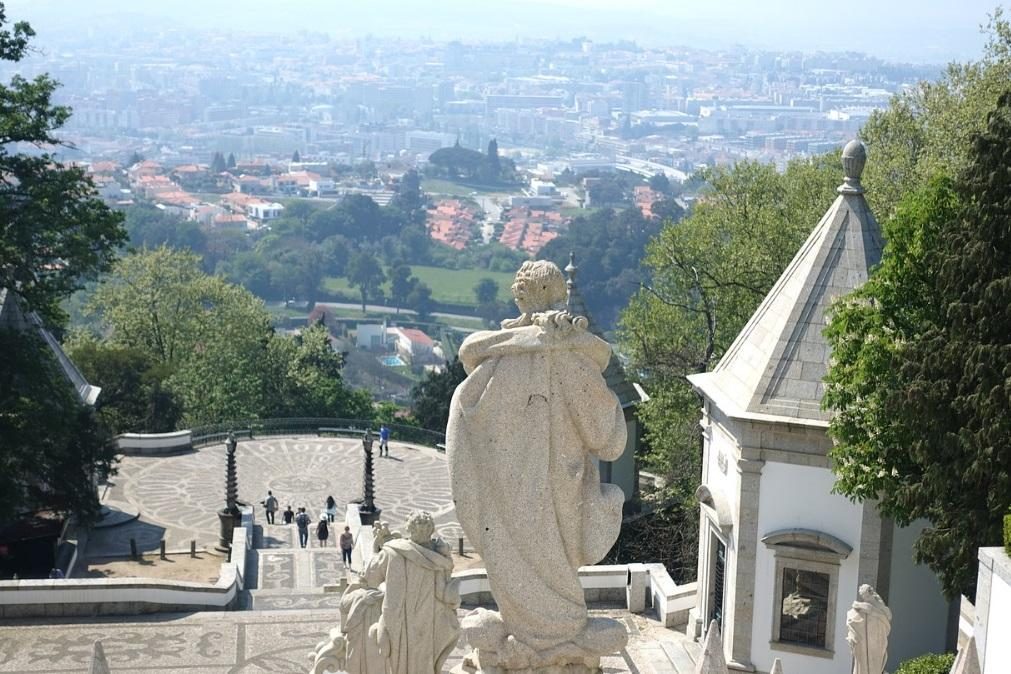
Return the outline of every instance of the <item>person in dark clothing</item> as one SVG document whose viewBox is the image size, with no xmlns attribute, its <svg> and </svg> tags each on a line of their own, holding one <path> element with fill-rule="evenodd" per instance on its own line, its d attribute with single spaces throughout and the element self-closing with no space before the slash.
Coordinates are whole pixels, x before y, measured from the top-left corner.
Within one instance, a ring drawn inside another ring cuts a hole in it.
<svg viewBox="0 0 1011 674">
<path fill-rule="evenodd" d="M 310 522 L 310 517 L 305 511 L 305 507 L 300 507 L 296 516 L 295 517 L 295 523 L 298 529 L 299 543 L 302 548 L 308 547 L 308 529 Z"/>
<path fill-rule="evenodd" d="M 329 536 L 329 531 L 327 515 L 325 514 L 320 514 L 320 519 L 317 525 L 316 534 L 319 541 L 320 547 L 326 547 L 326 543 Z"/>
<path fill-rule="evenodd" d="M 283 520 L 283 524 L 288 525 L 292 524 L 294 520 L 295 513 L 292 509 L 291 505 L 288 505 L 282 515 Z"/>
</svg>

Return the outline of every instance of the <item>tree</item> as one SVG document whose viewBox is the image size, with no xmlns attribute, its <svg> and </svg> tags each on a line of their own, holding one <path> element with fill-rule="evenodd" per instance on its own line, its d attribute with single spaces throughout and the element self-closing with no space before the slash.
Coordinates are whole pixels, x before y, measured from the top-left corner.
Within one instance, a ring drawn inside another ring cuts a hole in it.
<svg viewBox="0 0 1011 674">
<path fill-rule="evenodd" d="M 101 512 L 93 480 L 103 480 L 113 472 L 116 447 L 91 410 L 80 401 L 76 392 L 61 370 L 52 353 L 35 331 L 1 328 L 0 333 L 0 437 L 0 516 L 0 521 L 7 521 L 38 509 L 48 509 L 68 516 L 72 514 L 85 524 L 95 521 Z"/>
<path fill-rule="evenodd" d="M 433 307 L 431 288 L 423 282 L 417 281 L 409 294 L 406 301 L 408 306 L 416 312 L 420 320 L 426 320 L 430 317 Z"/>
<path fill-rule="evenodd" d="M 695 491 L 701 454 L 698 421 L 700 403 L 684 376 L 713 368 L 833 200 L 841 172 L 837 154 L 812 161 L 792 161 L 782 176 L 771 166 L 748 162 L 705 172 L 709 188 L 691 216 L 676 224 L 665 225 L 659 236 L 648 245 L 644 263 L 649 278 L 622 314 L 620 335 L 623 352 L 631 359 L 631 370 L 639 373 L 651 399 L 637 408 L 646 429 L 647 450 L 643 464 L 663 474 L 677 496 L 688 497 Z"/>
<path fill-rule="evenodd" d="M 299 151 L 296 149 L 293 153 L 291 160 L 291 162 L 296 163 L 300 163 L 301 159 Z"/>
<path fill-rule="evenodd" d="M 215 152 L 209 169 L 214 173 L 221 173 L 227 170 L 227 165 L 224 157 L 221 152 Z"/>
<path fill-rule="evenodd" d="M 1011 304 L 1011 241 L 1007 233 L 1007 215 L 1011 210 L 1011 91 L 1001 96 L 984 132 L 972 139 L 965 168 L 954 181 L 939 176 L 901 201 L 885 227 L 887 244 L 881 265 L 864 286 L 835 305 L 827 333 L 834 352 L 824 402 L 835 413 L 829 429 L 836 443 L 832 456 L 838 477 L 837 490 L 855 499 L 878 499 L 880 510 L 903 526 L 921 517 L 931 521 L 915 543 L 915 557 L 938 573 L 947 596 L 974 595 L 977 548 L 1001 543 L 1001 519 L 1011 506 L 1011 421 L 1006 414 L 1011 398 L 1007 375 L 1011 372 Z"/>
<path fill-rule="evenodd" d="M 348 264 L 348 281 L 359 289 L 362 302 L 362 312 L 366 313 L 367 298 L 375 296 L 385 279 L 385 275 L 377 259 L 372 255 L 366 252 L 358 252 L 353 256 Z"/>
<path fill-rule="evenodd" d="M 998 6 L 985 26 L 989 38 L 979 61 L 949 64 L 941 77 L 934 81 L 926 81 L 896 96 L 886 110 L 874 112 L 860 132 L 872 157 L 863 176 L 870 205 L 879 218 L 886 219 L 895 209 L 902 196 L 915 190 L 940 170 L 955 175 L 967 165 L 971 138 L 985 129 L 989 112 L 995 109 L 998 99 L 1011 79 L 1011 26 Z"/>
<path fill-rule="evenodd" d="M 151 248 L 163 245 L 175 248 L 188 248 L 196 252 L 203 252 L 206 247 L 206 236 L 197 223 L 169 213 L 148 204 L 136 204 L 124 209 L 126 229 L 131 245 L 138 248 L 146 247 Z"/>
<path fill-rule="evenodd" d="M 67 353 L 89 382 L 102 388 L 94 409 L 104 425 L 111 433 L 140 432 L 160 433 L 174 430 L 182 414 L 181 402 L 164 383 L 171 373 L 165 366 L 156 366 L 147 353 L 135 348 L 102 343 L 90 335 L 78 334 L 67 345 Z"/>
<path fill-rule="evenodd" d="M 127 161 L 127 166 L 133 166 L 140 163 L 144 161 L 144 156 L 135 150 L 130 155 Z"/>
<path fill-rule="evenodd" d="M 229 153 L 226 164 L 228 170 L 235 168 L 237 164 L 236 159 L 234 153 Z"/>
<path fill-rule="evenodd" d="M 474 290 L 475 297 L 479 305 L 486 305 L 492 303 L 497 299 L 499 292 L 499 287 L 497 282 L 490 278 L 485 277 L 479 280 L 479 282 L 475 285 Z"/>
<path fill-rule="evenodd" d="M 390 273 L 390 295 L 398 315 L 402 305 L 406 303 L 408 297 L 418 280 L 411 276 L 411 269 L 406 265 L 401 264 L 394 267 Z"/>
<path fill-rule="evenodd" d="M 411 390 L 412 414 L 421 427 L 440 432 L 445 432 L 448 423 L 450 402 L 456 388 L 466 377 L 466 372 L 458 359 L 454 359 L 442 372 L 431 371 Z"/>
<path fill-rule="evenodd" d="M 263 365 L 272 331 L 269 317 L 261 301 L 244 289 L 203 273 L 197 255 L 162 247 L 129 255 L 118 262 L 112 275 L 101 282 L 94 292 L 90 309 L 101 316 L 112 344 L 136 349 L 170 372 L 167 384 L 183 403 L 185 423 L 194 424 L 258 416 L 265 407 Z"/>
<path fill-rule="evenodd" d="M 372 415 L 372 403 L 370 395 L 365 391 L 347 389 L 342 380 L 343 357 L 332 346 L 327 328 L 320 322 L 303 329 L 297 336 L 274 337 L 269 344 L 267 358 L 271 372 L 268 378 L 268 408 L 265 413 L 276 417 L 328 417 L 370 419 Z"/>
<path fill-rule="evenodd" d="M 648 182 L 650 188 L 663 195 L 669 195 L 671 191 L 671 184 L 665 173 L 657 173 L 650 178 Z"/>
<path fill-rule="evenodd" d="M 87 280 L 108 269 L 114 260 L 118 246 L 126 240 L 121 215 L 112 211 L 96 196 L 94 185 L 82 168 L 63 166 L 52 150 L 63 145 L 56 133 L 70 117 L 69 108 L 51 104 L 57 85 L 47 74 L 29 80 L 16 74 L 8 85 L 0 85 L 0 100 L 4 101 L 0 114 L 0 195 L 0 288 L 16 289 L 29 306 L 51 320 L 63 318 L 58 304 Z M 29 39 L 36 34 L 26 22 L 18 22 L 9 28 L 4 8 L 0 4 L 0 61 L 19 62 L 29 52 Z M 20 144 L 33 145 L 43 151 L 30 155 L 15 152 Z"/>
</svg>

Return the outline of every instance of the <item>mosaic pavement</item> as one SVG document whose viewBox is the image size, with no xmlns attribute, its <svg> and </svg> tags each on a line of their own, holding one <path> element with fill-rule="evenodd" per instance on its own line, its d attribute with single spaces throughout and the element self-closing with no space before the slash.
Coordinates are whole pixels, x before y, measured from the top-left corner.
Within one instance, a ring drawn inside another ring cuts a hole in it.
<svg viewBox="0 0 1011 674">
<path fill-rule="evenodd" d="M 14 626 L 0 626 L 0 672 L 34 673 L 45 672 L 56 674 L 88 671 L 93 642 L 101 639 L 112 673 L 178 672 L 186 674 L 282 674 L 308 671 L 308 654 L 338 620 L 338 611 L 292 611 L 281 613 L 269 612 L 202 613 L 185 616 L 163 615 L 130 622 L 119 622 L 94 620 L 58 625 L 21 624 Z M 626 622 L 630 636 L 629 645 L 622 654 L 604 658 L 604 674 L 689 674 L 693 659 L 689 654 L 694 651 L 683 636 L 659 628 L 657 623 L 642 617 L 616 612 L 590 612 L 599 615 L 612 614 Z M 458 649 L 446 664 L 445 673 L 460 660 L 462 654 Z M 675 666 L 674 658 L 681 658 L 680 667 Z"/>
<path fill-rule="evenodd" d="M 225 450 L 222 444 L 179 455 L 163 457 L 124 457 L 106 495 L 107 502 L 128 504 L 141 512 L 140 520 L 96 532 L 89 544 L 88 556 L 119 555 L 129 552 L 129 539 L 134 537 L 142 551 L 156 550 L 162 537 L 170 550 L 187 548 L 191 539 L 206 547 L 217 542 L 218 520 L 215 512 L 223 505 Z M 240 500 L 257 506 L 257 523 L 266 524 L 260 503 L 269 488 L 279 500 L 282 509 L 290 503 L 295 509 L 304 505 L 316 520 L 327 496 L 332 494 L 340 507 L 362 496 L 362 443 L 354 439 L 305 437 L 287 437 L 258 440 L 240 440 L 237 451 Z M 376 502 L 393 528 L 399 528 L 412 509 L 427 509 L 435 516 L 440 535 L 452 541 L 461 534 L 453 509 L 445 456 L 431 449 L 391 442 L 391 458 L 375 458 Z M 290 535 L 274 526 L 265 535 L 264 547 L 291 547 Z"/>
</svg>

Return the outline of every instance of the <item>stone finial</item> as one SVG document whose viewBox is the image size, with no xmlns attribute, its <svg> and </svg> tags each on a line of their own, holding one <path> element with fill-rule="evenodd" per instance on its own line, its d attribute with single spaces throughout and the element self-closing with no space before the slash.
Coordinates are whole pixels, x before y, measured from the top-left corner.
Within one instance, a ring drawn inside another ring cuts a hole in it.
<svg viewBox="0 0 1011 674">
<path fill-rule="evenodd" d="M 866 163 L 867 155 L 866 148 L 860 140 L 853 138 L 844 148 L 842 154 L 842 160 L 844 171 L 844 183 L 837 189 L 840 194 L 859 194 L 865 192 L 861 182 L 861 177 Z"/>
<path fill-rule="evenodd" d="M 779 658 L 776 658 L 773 663 L 772 667 L 770 670 L 770 674 L 783 674 L 783 669 L 781 661 Z"/>
<path fill-rule="evenodd" d="M 93 651 L 89 670 L 89 674 L 110 674 L 110 669 L 101 641 L 95 641 L 93 645 Z"/>
<path fill-rule="evenodd" d="M 573 307 L 573 293 L 575 286 L 575 279 L 578 268 L 575 261 L 575 255 L 574 251 L 570 251 L 569 262 L 564 269 L 567 279 L 566 278 L 567 299 L 566 304 L 571 314 Z"/>
<path fill-rule="evenodd" d="M 968 641 L 958 653 L 952 667 L 950 674 L 981 674 L 982 669 L 979 662 L 978 651 L 975 638 L 973 634 Z"/>
<path fill-rule="evenodd" d="M 718 623 L 714 619 L 710 624 L 694 674 L 727 674 L 728 670 Z"/>
</svg>

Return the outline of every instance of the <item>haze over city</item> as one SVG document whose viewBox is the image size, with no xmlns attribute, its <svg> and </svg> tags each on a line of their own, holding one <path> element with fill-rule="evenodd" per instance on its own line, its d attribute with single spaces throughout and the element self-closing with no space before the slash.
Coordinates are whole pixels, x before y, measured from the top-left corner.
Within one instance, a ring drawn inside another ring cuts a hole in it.
<svg viewBox="0 0 1011 674">
<path fill-rule="evenodd" d="M 632 0 L 616 3 L 605 0 L 444 0 L 429 3 L 410 0 L 338 2 L 334 0 L 252 1 L 239 5 L 221 0 L 180 0 L 173 2 L 135 2 L 131 0 L 96 0 L 92 2 L 69 2 L 65 0 L 14 0 L 7 5 L 11 15 L 27 19 L 43 28 L 101 33 L 125 25 L 162 29 L 175 25 L 189 28 L 270 32 L 306 30 L 327 32 L 343 38 L 368 35 L 472 41 L 509 40 L 527 37 L 567 39 L 580 36 L 602 41 L 629 40 L 652 46 L 728 47 L 736 43 L 750 48 L 814 51 L 860 51 L 891 60 L 938 63 L 967 58 L 977 53 L 981 42 L 979 27 L 997 4 L 992 0 L 934 0 L 926 2 L 914 0 L 855 0 L 843 3 L 826 0 L 722 0 L 715 2 Z"/>
</svg>

